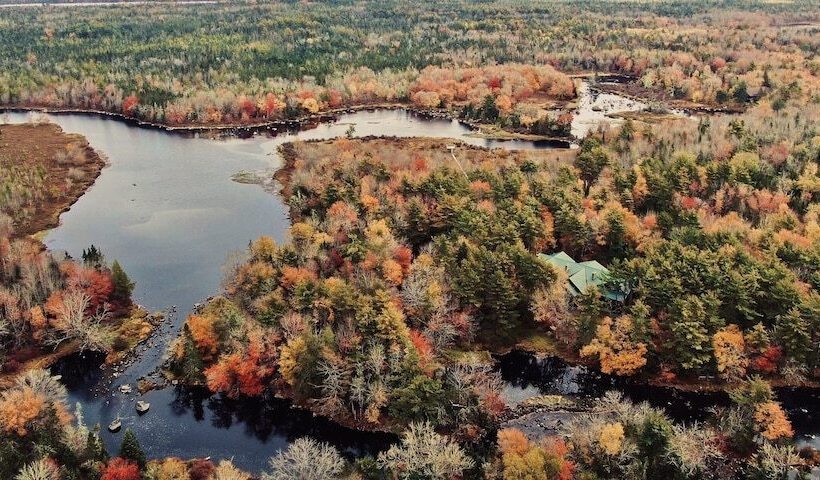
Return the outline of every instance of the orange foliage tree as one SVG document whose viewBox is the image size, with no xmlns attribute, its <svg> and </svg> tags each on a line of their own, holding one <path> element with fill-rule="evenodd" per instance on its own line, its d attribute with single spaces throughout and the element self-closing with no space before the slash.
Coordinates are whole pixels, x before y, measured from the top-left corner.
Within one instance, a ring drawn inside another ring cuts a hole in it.
<svg viewBox="0 0 820 480">
<path fill-rule="evenodd" d="M 755 407 L 754 417 L 758 431 L 764 438 L 773 441 L 790 438 L 794 435 L 792 426 L 785 413 L 779 403 L 772 401 L 759 404 Z"/>
<path fill-rule="evenodd" d="M 27 435 L 31 427 L 31 423 L 38 419 L 45 406 L 45 399 L 28 386 L 20 389 L 14 389 L 3 393 L 0 403 L 0 427 L 3 431 L 15 434 L 22 437 Z"/>
<path fill-rule="evenodd" d="M 745 343 L 744 338 L 739 328 L 735 325 L 730 325 L 713 334 L 712 343 L 715 357 L 717 364 L 718 373 L 726 380 L 736 380 L 742 378 L 745 374 L 749 363 L 745 353 Z"/>
<path fill-rule="evenodd" d="M 576 466 L 565 457 L 569 450 L 563 440 L 556 438 L 546 438 L 538 442 L 531 442 L 520 430 L 508 428 L 499 431 L 497 435 L 497 441 L 501 455 L 501 461 L 504 479 L 517 480 L 539 479 L 550 480 L 571 480 Z"/>
</svg>

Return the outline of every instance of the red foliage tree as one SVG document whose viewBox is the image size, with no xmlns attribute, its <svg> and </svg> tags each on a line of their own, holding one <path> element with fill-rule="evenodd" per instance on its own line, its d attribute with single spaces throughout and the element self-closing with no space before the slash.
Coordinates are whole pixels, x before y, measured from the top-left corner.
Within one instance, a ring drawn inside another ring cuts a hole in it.
<svg viewBox="0 0 820 480">
<path fill-rule="evenodd" d="M 244 352 L 237 352 L 221 357 L 217 363 L 206 369 L 205 373 L 207 385 L 211 391 L 224 393 L 230 398 L 236 398 L 240 395 L 255 396 L 262 394 L 273 369 L 269 366 L 275 364 L 275 348 L 264 342 L 260 334 L 251 334 L 248 345 Z"/>
<path fill-rule="evenodd" d="M 753 359 L 752 364 L 752 369 L 763 373 L 772 374 L 776 372 L 778 367 L 778 364 L 782 356 L 782 349 L 777 346 L 769 346 L 758 356 Z"/>
<path fill-rule="evenodd" d="M 338 108 L 342 106 L 343 102 L 343 96 L 338 90 L 332 89 L 327 92 L 327 102 L 330 108 Z"/>
<path fill-rule="evenodd" d="M 101 480 L 140 480 L 141 478 L 139 467 L 134 463 L 119 457 L 114 457 L 104 469 Z"/>
<path fill-rule="evenodd" d="M 408 247 L 404 245 L 399 245 L 393 252 L 393 259 L 401 266 L 403 275 L 407 275 L 412 261 L 412 250 Z"/>
<path fill-rule="evenodd" d="M 433 351 L 433 347 L 427 337 L 417 330 L 410 330 L 410 338 L 418 353 L 420 358 L 420 366 L 428 373 L 430 373 L 430 367 L 431 367 L 435 356 Z"/>
<path fill-rule="evenodd" d="M 257 110 L 256 106 L 253 101 L 252 101 L 246 97 L 242 97 L 239 101 L 239 108 L 241 113 L 253 118 L 256 114 Z"/>
<path fill-rule="evenodd" d="M 201 459 L 191 461 L 188 471 L 188 473 L 190 480 L 208 480 L 213 472 L 215 468 L 212 461 Z"/>
<path fill-rule="evenodd" d="M 133 115 L 134 112 L 139 103 L 139 99 L 133 94 L 124 99 L 122 106 L 122 113 L 129 116 Z"/>
</svg>

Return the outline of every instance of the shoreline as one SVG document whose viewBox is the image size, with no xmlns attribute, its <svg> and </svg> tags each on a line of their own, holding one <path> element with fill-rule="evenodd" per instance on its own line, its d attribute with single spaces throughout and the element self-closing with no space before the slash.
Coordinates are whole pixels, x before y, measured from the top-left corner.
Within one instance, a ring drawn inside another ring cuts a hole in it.
<svg viewBox="0 0 820 480">
<path fill-rule="evenodd" d="M 20 225 L 16 225 L 11 236 L 11 240 L 30 243 L 41 252 L 51 252 L 43 240 L 47 233 L 61 224 L 61 216 L 80 200 L 96 182 L 105 167 L 109 165 L 105 158 L 90 145 L 87 138 L 82 135 L 66 132 L 56 123 L 39 124 L 34 122 L 19 124 L 12 124 L 11 128 L 33 136 L 42 142 L 43 135 L 52 135 L 64 141 L 66 146 L 79 145 L 86 161 L 79 166 L 63 165 L 55 160 L 49 160 L 41 167 L 48 168 L 53 182 L 59 183 L 68 178 L 68 172 L 75 168 L 85 173 L 85 177 L 72 183 L 70 189 L 57 196 L 50 195 L 35 206 L 33 215 Z M 124 311 L 114 313 L 101 324 L 107 335 L 123 337 L 119 333 L 131 333 L 133 329 L 121 330 L 127 323 L 142 322 L 143 328 L 127 338 L 129 344 L 128 348 L 119 351 L 112 349 L 100 351 L 105 354 L 104 365 L 114 368 L 134 355 L 136 347 L 143 343 L 152 336 L 164 319 L 163 314 L 153 314 L 136 304 L 132 304 Z M 0 389 L 11 387 L 17 377 L 33 369 L 47 369 L 65 358 L 73 355 L 96 351 L 81 348 L 81 344 L 76 339 L 56 345 L 52 350 L 42 349 L 34 356 L 20 363 L 19 367 L 13 372 L 0 372 Z"/>
<path fill-rule="evenodd" d="M 107 118 L 123 122 L 134 127 L 158 130 L 185 136 L 193 136 L 203 134 L 214 134 L 219 137 L 234 137 L 245 138 L 260 133 L 277 134 L 290 131 L 300 131 L 310 126 L 337 121 L 341 115 L 367 111 L 402 111 L 428 119 L 440 119 L 454 121 L 474 131 L 476 138 L 501 141 L 520 140 L 538 142 L 567 142 L 567 149 L 577 139 L 572 136 L 546 136 L 509 131 L 499 128 L 497 134 L 484 132 L 489 125 L 458 119 L 453 113 L 445 109 L 422 109 L 408 104 L 398 103 L 374 103 L 339 108 L 291 119 L 273 120 L 251 123 L 170 125 L 166 123 L 148 122 L 120 113 L 94 109 L 35 106 L 0 105 L 0 116 L 4 113 L 38 113 L 60 115 L 72 114 Z"/>
<path fill-rule="evenodd" d="M 59 226 L 61 215 L 70 209 L 96 182 L 104 168 L 108 165 L 104 157 L 91 146 L 86 138 L 80 135 L 67 133 L 59 125 L 52 123 L 41 125 L 33 122 L 3 126 L 5 131 L 11 130 L 16 137 L 23 134 L 38 135 L 52 135 L 64 143 L 66 148 L 72 145 L 80 145 L 85 161 L 81 164 L 60 164 L 53 159 L 40 166 L 46 170 L 51 182 L 51 187 L 63 183 L 73 169 L 81 171 L 83 175 L 81 179 L 73 178 L 69 188 L 56 194 L 50 192 L 36 205 L 32 205 L 32 214 L 23 222 L 16 224 L 11 239 L 30 238 L 37 242 L 48 231 Z M 18 160 L 25 164 L 27 160 L 21 156 Z M 5 141 L 14 141 L 14 137 L 10 139 L 4 136 Z M 8 149 L 9 143 L 2 146 Z"/>
<path fill-rule="evenodd" d="M 628 87 L 634 84 L 629 82 L 625 83 L 615 82 L 603 85 L 600 82 L 594 85 L 590 84 L 590 91 L 617 95 L 632 100 L 649 104 L 654 103 L 660 104 L 669 111 L 678 110 L 688 114 L 739 114 L 745 112 L 745 107 L 732 105 L 724 106 L 701 104 L 686 100 L 682 100 L 655 98 L 648 96 L 644 96 L 630 92 L 624 86 Z"/>
<path fill-rule="evenodd" d="M 0 373 L 0 390 L 7 389 L 13 385 L 16 378 L 31 370 L 38 369 L 48 369 L 60 361 L 73 355 L 89 353 L 99 353 L 105 356 L 101 365 L 100 369 L 115 371 L 121 366 L 133 360 L 137 354 L 137 348 L 149 340 L 168 316 L 161 313 L 150 313 L 139 305 L 133 305 L 126 314 L 112 319 L 110 324 L 105 326 L 115 333 L 117 328 L 134 318 L 145 318 L 151 328 L 146 334 L 142 334 L 136 337 L 134 345 L 123 351 L 111 351 L 82 350 L 78 341 L 72 341 L 62 344 L 56 350 L 28 359 L 16 372 L 6 372 Z"/>
<path fill-rule="evenodd" d="M 389 425 L 378 425 L 374 426 L 360 425 L 350 419 L 329 417 L 318 412 L 313 405 L 297 401 L 287 392 L 278 391 L 269 393 L 275 397 L 290 400 L 292 407 L 308 411 L 314 416 L 327 418 L 338 425 L 364 432 L 375 432 L 396 433 Z M 633 378 L 622 377 L 626 380 L 637 384 L 693 392 L 726 392 L 732 384 L 719 384 L 714 382 L 705 384 L 669 383 L 662 383 L 657 379 L 637 376 Z M 284 190 L 288 187 L 287 180 L 292 173 L 296 159 L 290 143 L 286 143 L 279 148 L 284 162 L 274 174 L 274 178 L 280 181 L 283 189 L 281 193 L 285 199 L 290 195 Z M 560 359 L 572 365 L 584 365 L 556 352 L 544 353 L 515 346 L 511 346 L 492 352 L 496 354 L 504 349 L 504 354 L 518 350 L 531 354 L 537 358 L 552 356 Z M 91 115 L 114 117 L 126 122 L 134 120 L 123 116 L 101 112 L 87 112 L 67 111 L 61 113 L 83 113 Z M 773 385 L 779 388 L 819 388 L 814 385 L 787 385 L 774 380 Z M 333 118 L 326 115 L 321 115 L 317 117 L 309 117 L 300 121 L 300 125 L 307 124 L 310 120 L 319 121 L 323 118 Z M 384 108 L 384 106 L 368 106 L 355 109 L 353 111 Z M 422 113 L 400 106 L 393 107 L 415 113 Z M 168 130 L 161 125 L 153 126 L 174 133 L 174 130 Z M 227 126 L 223 129 L 237 129 L 233 126 Z M 593 366 L 593 371 L 601 371 Z M 85 193 L 84 190 L 75 201 Z M 156 387 L 161 388 L 167 386 L 167 384 Z M 62 356 L 66 356 L 73 352 L 69 352 Z M 48 110 L 46 113 L 55 113 Z M 184 126 L 183 131 L 188 129 Z M 290 151 L 285 151 L 290 147 Z"/>
<path fill-rule="evenodd" d="M 665 388 L 681 392 L 696 393 L 728 393 L 741 383 L 731 383 L 710 379 L 699 381 L 688 381 L 684 380 L 668 381 L 649 374 L 638 374 L 631 376 L 620 376 L 609 374 L 612 378 L 616 378 L 631 383 L 635 386 L 647 386 L 655 388 Z M 515 345 L 507 348 L 488 351 L 493 357 L 500 357 L 517 352 L 527 354 L 538 360 L 555 359 L 562 361 L 568 365 L 586 367 L 597 373 L 602 373 L 600 369 L 594 365 L 557 351 L 543 352 L 525 348 L 519 345 Z M 803 389 L 810 391 L 820 391 L 820 382 L 811 380 L 800 383 L 789 383 L 783 378 L 761 377 L 775 389 L 790 389 L 794 390 Z"/>
</svg>

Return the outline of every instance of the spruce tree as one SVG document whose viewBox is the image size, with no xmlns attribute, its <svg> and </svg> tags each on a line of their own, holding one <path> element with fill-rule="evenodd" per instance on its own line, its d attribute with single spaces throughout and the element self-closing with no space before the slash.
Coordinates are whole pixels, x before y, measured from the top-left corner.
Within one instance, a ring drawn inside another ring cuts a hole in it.
<svg viewBox="0 0 820 480">
<path fill-rule="evenodd" d="M 116 259 L 111 266 L 112 281 L 114 285 L 113 298 L 124 306 L 130 305 L 131 300 L 131 295 L 136 284 L 130 280 L 130 279 Z"/>
<path fill-rule="evenodd" d="M 87 458 L 93 461 L 104 462 L 108 460 L 109 456 L 107 451 L 99 436 L 99 424 L 93 430 L 88 432 L 86 444 L 86 451 L 85 453 Z"/>
<path fill-rule="evenodd" d="M 140 466 L 140 469 L 144 469 L 146 464 L 146 456 L 136 436 L 131 429 L 127 429 L 125 433 L 120 447 L 119 456 L 125 459 L 133 461 Z"/>
</svg>

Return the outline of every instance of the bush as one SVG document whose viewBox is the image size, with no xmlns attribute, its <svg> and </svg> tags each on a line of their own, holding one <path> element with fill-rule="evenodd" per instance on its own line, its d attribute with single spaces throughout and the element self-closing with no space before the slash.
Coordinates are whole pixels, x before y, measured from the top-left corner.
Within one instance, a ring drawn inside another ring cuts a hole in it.
<svg viewBox="0 0 820 480">
<path fill-rule="evenodd" d="M 129 347 L 129 342 L 124 336 L 118 336 L 113 339 L 112 345 L 112 349 L 117 352 L 121 352 L 127 350 Z"/>
</svg>

